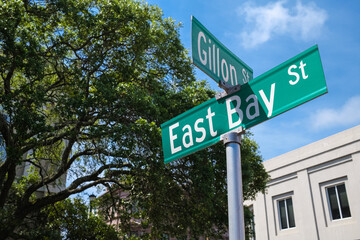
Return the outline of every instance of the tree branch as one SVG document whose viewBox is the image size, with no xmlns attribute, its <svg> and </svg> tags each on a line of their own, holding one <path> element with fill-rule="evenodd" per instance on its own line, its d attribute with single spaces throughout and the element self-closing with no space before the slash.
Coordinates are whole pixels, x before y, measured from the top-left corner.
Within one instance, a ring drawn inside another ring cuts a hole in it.
<svg viewBox="0 0 360 240">
<path fill-rule="evenodd" d="M 15 174 L 16 164 L 14 164 L 14 160 L 11 155 L 7 154 L 5 161 L 0 164 L 0 190 L 1 188 L 0 195 L 0 206 L 2 207 L 5 203 L 9 190 L 12 184 L 12 182 L 15 178 Z M 12 141 L 10 133 L 9 126 L 6 120 L 6 116 L 4 114 L 0 113 L 0 131 L 3 138 L 5 142 L 5 145 L 8 146 L 12 145 Z M 7 174 L 7 178 L 6 180 L 6 176 Z"/>
<path fill-rule="evenodd" d="M 8 166 L 7 171 L 4 171 L 7 176 L 6 180 L 4 179 L 1 180 L 6 182 L 2 182 L 1 188 L 0 199 L 0 206 L 1 208 L 5 205 L 7 197 L 9 193 L 11 187 L 16 175 L 16 164 L 13 162 L 15 161 L 10 161 L 10 163 Z"/>
<path fill-rule="evenodd" d="M 16 64 L 13 62 L 7 75 L 5 79 L 4 80 L 4 85 L 5 95 L 6 95 L 10 94 L 11 88 L 11 83 L 10 85 L 11 79 L 12 77 L 16 68 Z"/>
<path fill-rule="evenodd" d="M 69 187 L 62 191 L 55 194 L 52 194 L 39 199 L 33 204 L 29 205 L 30 204 L 24 204 L 22 210 L 27 212 L 27 214 L 33 211 L 40 209 L 45 206 L 65 199 L 71 195 L 81 192 L 96 185 L 101 184 L 105 184 L 111 182 L 116 184 L 120 186 L 124 189 L 127 187 L 116 180 L 110 177 L 106 177 L 102 178 L 98 177 L 102 172 L 108 169 L 114 168 L 125 167 L 130 167 L 130 164 L 123 164 L 120 166 L 117 164 L 109 164 L 100 167 L 99 169 L 90 175 L 79 178 L 74 181 Z M 126 175 L 130 173 L 129 171 L 126 171 Z M 89 183 L 82 185 L 87 182 Z M 125 171 L 122 173 L 125 174 Z"/>
</svg>

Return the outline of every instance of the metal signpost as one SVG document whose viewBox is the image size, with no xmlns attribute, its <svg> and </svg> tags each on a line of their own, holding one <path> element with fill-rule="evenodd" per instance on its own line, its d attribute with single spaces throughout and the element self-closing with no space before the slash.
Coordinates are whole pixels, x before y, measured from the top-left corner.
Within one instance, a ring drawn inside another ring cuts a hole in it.
<svg viewBox="0 0 360 240">
<path fill-rule="evenodd" d="M 227 89 L 232 86 L 241 85 L 245 84 L 253 79 L 253 70 L 229 50 L 202 25 L 196 18 L 192 16 L 192 26 L 191 30 L 192 40 L 191 42 L 192 46 L 192 62 L 203 71 L 218 83 L 220 87 Z"/>
<path fill-rule="evenodd" d="M 244 63 L 229 52 L 223 55 L 218 54 L 226 48 L 201 25 L 197 20 L 193 17 L 192 30 L 193 60 L 195 64 L 222 85 L 228 92 L 221 94 L 178 116 L 161 125 L 164 162 L 168 163 L 210 146 L 222 140 L 226 147 L 229 223 L 229 234 L 230 240 L 245 240 L 244 226 L 240 142 L 240 135 L 242 131 L 258 124 L 326 93 L 327 89 L 323 70 L 317 45 L 310 48 L 249 82 L 252 76 L 252 70 Z M 240 82 L 233 69 L 240 69 L 251 70 L 251 76 L 249 70 L 249 78 L 244 78 Z M 232 86 L 230 91 L 229 85 L 241 84 L 241 91 L 234 91 L 237 87 Z M 229 58 L 235 58 L 241 62 L 237 65 Z M 225 63 L 220 65 L 218 58 Z M 208 44 L 207 50 L 202 44 Z M 221 84 L 224 80 L 226 84 Z M 227 68 L 229 72 L 225 73 Z"/>
<path fill-rule="evenodd" d="M 245 226 L 244 222 L 243 201 L 242 177 L 241 164 L 241 152 L 240 150 L 242 126 L 236 131 L 232 131 L 222 136 L 221 139 L 224 143 L 226 147 L 226 153 L 227 175 L 228 199 L 228 208 L 229 230 L 229 238 L 232 240 L 245 240 Z"/>
</svg>

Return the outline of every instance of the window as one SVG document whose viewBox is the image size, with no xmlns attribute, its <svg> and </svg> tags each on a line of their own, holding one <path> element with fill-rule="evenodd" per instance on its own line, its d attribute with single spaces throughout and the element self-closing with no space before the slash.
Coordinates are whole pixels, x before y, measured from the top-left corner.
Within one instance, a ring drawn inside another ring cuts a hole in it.
<svg viewBox="0 0 360 240">
<path fill-rule="evenodd" d="M 336 220 L 351 217 L 351 214 L 347 196 L 346 192 L 345 183 L 340 184 L 328 187 L 326 189 L 327 196 L 331 220 Z"/>
<path fill-rule="evenodd" d="M 295 226 L 295 222 L 293 206 L 292 199 L 291 197 L 283 199 L 277 201 L 278 205 L 279 219 L 280 229 L 282 230 L 292 228 L 296 227 Z"/>
<path fill-rule="evenodd" d="M 248 207 L 249 210 L 251 215 L 250 222 L 248 229 L 249 233 L 249 240 L 255 240 L 255 227 L 254 212 L 253 205 L 252 205 Z"/>
</svg>

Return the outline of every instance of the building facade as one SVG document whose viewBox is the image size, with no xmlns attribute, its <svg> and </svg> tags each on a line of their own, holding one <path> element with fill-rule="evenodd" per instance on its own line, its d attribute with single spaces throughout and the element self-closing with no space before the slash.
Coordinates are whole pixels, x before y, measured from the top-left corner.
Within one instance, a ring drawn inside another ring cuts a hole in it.
<svg viewBox="0 0 360 240">
<path fill-rule="evenodd" d="M 360 125 L 355 127 L 269 160 L 263 162 L 271 178 L 269 182 L 266 194 L 258 194 L 255 201 L 244 202 L 254 211 L 254 239 L 260 240 L 307 239 L 324 239 L 329 240 L 334 239 L 360 239 Z"/>
<path fill-rule="evenodd" d="M 16 167 L 16 177 L 19 178 L 22 176 L 27 176 L 33 172 L 32 168 L 36 168 L 41 167 L 42 171 L 44 172 L 45 176 L 49 173 L 53 172 L 55 168 L 57 168 L 58 167 L 50 162 L 50 161 L 43 160 L 38 163 L 38 167 L 34 165 L 29 162 L 23 162 Z M 37 189 L 35 193 L 37 197 L 43 197 L 48 194 L 51 193 L 57 193 L 66 189 L 66 182 L 67 174 L 65 173 L 52 183 Z M 31 150 L 27 153 L 23 155 L 24 159 L 25 159 L 30 155 L 32 154 L 32 150 Z"/>
</svg>

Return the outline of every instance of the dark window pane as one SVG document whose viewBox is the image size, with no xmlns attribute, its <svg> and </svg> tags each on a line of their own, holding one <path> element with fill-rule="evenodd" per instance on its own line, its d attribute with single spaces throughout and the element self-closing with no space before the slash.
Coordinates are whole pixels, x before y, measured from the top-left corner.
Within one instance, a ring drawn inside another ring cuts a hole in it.
<svg viewBox="0 0 360 240">
<path fill-rule="evenodd" d="M 340 219 L 340 211 L 339 211 L 337 199 L 336 194 L 335 187 L 330 187 L 328 188 L 327 189 L 328 195 L 330 207 L 330 209 L 332 217 L 333 220 Z"/>
<path fill-rule="evenodd" d="M 292 228 L 290 227 L 295 227 L 295 221 L 293 207 L 292 198 L 288 198 L 287 200 L 286 198 L 287 207 L 289 222 L 289 227 Z"/>
<path fill-rule="evenodd" d="M 250 227 L 250 231 L 249 238 L 251 240 L 255 240 L 255 229 L 254 214 L 253 207 L 248 208 L 250 209 L 251 213 Z"/>
<path fill-rule="evenodd" d="M 346 184 L 341 184 L 343 185 L 338 185 L 337 188 L 339 196 L 340 204 L 343 217 L 344 218 L 351 217 L 350 209 L 349 206 L 346 192 L 345 185 Z"/>
<path fill-rule="evenodd" d="M 281 229 L 286 229 L 288 228 L 287 224 L 286 213 L 285 204 L 285 200 L 281 200 L 279 201 L 278 202 L 279 206 L 280 222 Z"/>
</svg>

